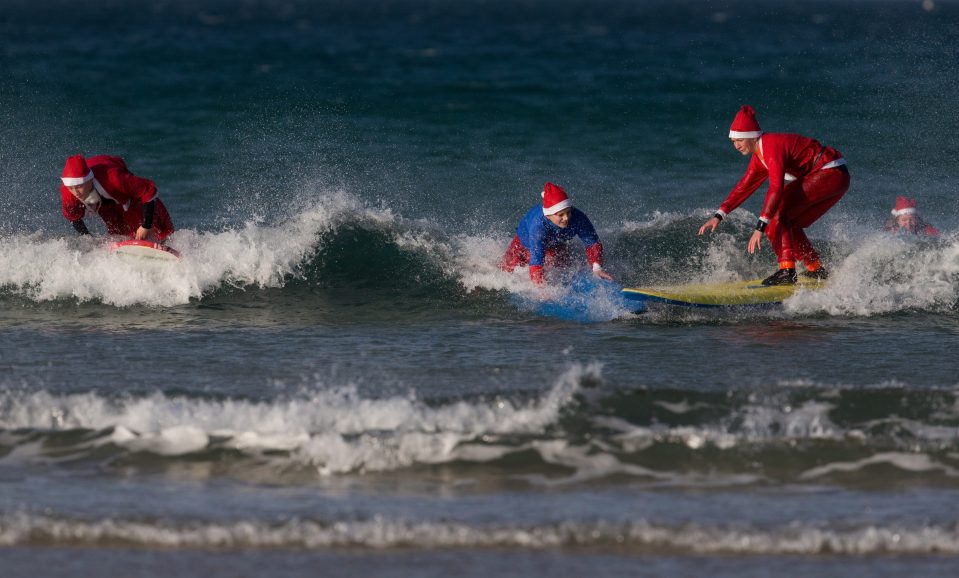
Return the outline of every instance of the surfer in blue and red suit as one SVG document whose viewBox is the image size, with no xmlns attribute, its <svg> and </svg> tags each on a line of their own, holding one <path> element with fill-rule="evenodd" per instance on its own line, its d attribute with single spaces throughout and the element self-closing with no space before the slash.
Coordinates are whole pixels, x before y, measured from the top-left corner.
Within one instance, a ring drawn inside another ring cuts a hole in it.
<svg viewBox="0 0 959 578">
<path fill-rule="evenodd" d="M 139 240 L 164 241 L 174 230 L 173 223 L 165 206 L 157 197 L 157 189 L 154 182 L 131 173 L 122 158 L 102 155 L 85 159 L 80 154 L 67 158 L 62 174 L 60 192 L 63 216 L 72 223 L 77 232 L 84 236 L 90 233 L 83 219 L 88 210 L 99 215 L 103 220 L 109 234 L 127 236 Z"/>
<path fill-rule="evenodd" d="M 756 228 L 748 242 L 748 252 L 753 253 L 758 249 L 764 232 L 769 239 L 779 261 L 779 271 L 763 280 L 764 285 L 790 285 L 797 281 L 796 262 L 803 261 L 807 270 L 802 276 L 820 280 L 826 279 L 828 274 L 804 230 L 813 224 L 838 202 L 849 188 L 850 177 L 845 160 L 837 150 L 823 145 L 816 140 L 795 134 L 764 134 L 761 130 L 753 109 L 746 104 L 738 112 L 730 128 L 729 136 L 734 147 L 744 156 L 753 155 L 746 172 L 729 194 L 716 213 L 698 230 L 701 236 L 707 229 L 712 232 L 725 217 L 743 203 L 768 177 L 769 185 Z"/>
<path fill-rule="evenodd" d="M 611 276 L 603 270 L 603 248 L 595 229 L 585 213 L 575 208 L 563 189 L 555 184 L 546 182 L 542 193 L 543 204 L 532 207 L 518 225 L 516 233 L 501 262 L 501 268 L 510 273 L 517 267 L 528 266 L 530 278 L 537 284 L 545 283 L 544 268 L 575 268 L 578 261 L 570 251 L 569 242 L 577 236 L 583 241 L 587 260 L 594 276 L 606 280 L 612 280 Z"/>
</svg>

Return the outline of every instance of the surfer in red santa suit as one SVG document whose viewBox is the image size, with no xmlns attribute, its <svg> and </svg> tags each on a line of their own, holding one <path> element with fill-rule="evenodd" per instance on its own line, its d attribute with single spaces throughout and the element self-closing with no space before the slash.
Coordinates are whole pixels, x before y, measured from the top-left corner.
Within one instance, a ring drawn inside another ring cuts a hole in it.
<svg viewBox="0 0 959 578">
<path fill-rule="evenodd" d="M 174 232 L 173 223 L 165 206 L 157 197 L 157 190 L 154 182 L 134 175 L 127 168 L 123 158 L 101 155 L 85 159 L 80 154 L 67 158 L 62 174 L 60 192 L 63 215 L 82 236 L 90 233 L 83 219 L 88 210 L 102 217 L 109 234 L 129 236 L 135 239 L 161 242 Z"/>
<path fill-rule="evenodd" d="M 807 269 L 802 276 L 820 280 L 826 279 L 828 274 L 804 231 L 838 202 L 849 188 L 850 179 L 845 160 L 837 150 L 823 145 L 816 140 L 795 134 L 762 133 L 753 108 L 745 105 L 738 112 L 730 128 L 729 136 L 734 147 L 744 156 L 753 155 L 746 171 L 717 211 L 699 230 L 700 236 L 708 230 L 712 232 L 726 216 L 742 204 L 768 177 L 769 185 L 756 227 L 748 243 L 748 252 L 753 253 L 758 249 L 764 232 L 769 239 L 779 261 L 778 271 L 762 281 L 764 285 L 782 285 L 796 283 L 796 261 L 802 261 Z"/>
<path fill-rule="evenodd" d="M 894 207 L 891 211 L 891 216 L 883 226 L 886 231 L 898 234 L 907 234 L 932 237 L 939 237 L 940 233 L 934 226 L 926 222 L 918 212 L 917 200 L 902 196 L 897 196 Z"/>
</svg>

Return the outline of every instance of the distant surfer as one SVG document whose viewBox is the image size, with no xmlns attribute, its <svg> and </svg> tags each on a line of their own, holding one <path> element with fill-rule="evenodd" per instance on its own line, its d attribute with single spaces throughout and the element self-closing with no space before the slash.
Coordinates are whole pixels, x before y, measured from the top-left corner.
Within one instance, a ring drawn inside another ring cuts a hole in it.
<svg viewBox="0 0 959 578">
<path fill-rule="evenodd" d="M 816 140 L 795 134 L 763 133 L 751 107 L 745 104 L 738 112 L 730 128 L 729 137 L 737 151 L 744 155 L 753 155 L 746 172 L 714 215 L 698 230 L 701 236 L 707 229 L 712 232 L 725 217 L 743 203 L 768 177 L 769 185 L 756 228 L 748 242 L 748 253 L 754 253 L 759 247 L 763 232 L 768 237 L 779 261 L 779 270 L 762 281 L 764 285 L 783 285 L 797 282 L 796 261 L 803 261 L 807 270 L 802 276 L 822 280 L 829 275 L 804 231 L 836 204 L 849 189 L 850 179 L 845 160 L 837 150 L 822 145 Z"/>
<path fill-rule="evenodd" d="M 937 237 L 941 234 L 935 227 L 924 220 L 918 211 L 916 199 L 911 199 L 904 196 L 897 196 L 894 207 L 891 211 L 891 216 L 884 225 L 884 230 L 890 232 L 898 234 L 908 234 L 932 237 Z"/>
<path fill-rule="evenodd" d="M 88 210 L 98 215 L 103 219 L 109 234 L 127 236 L 139 240 L 164 241 L 174 230 L 173 223 L 165 206 L 157 197 L 157 189 L 154 182 L 131 173 L 122 158 L 110 156 L 94 156 L 87 159 L 80 155 L 74 155 L 67 159 L 62 173 L 60 190 L 63 216 L 72 223 L 76 231 L 82 235 L 91 234 L 83 220 Z"/>
<path fill-rule="evenodd" d="M 536 205 L 529 210 L 518 225 L 516 233 L 501 262 L 501 269 L 511 272 L 517 267 L 528 266 L 530 278 L 537 284 L 545 283 L 544 268 L 574 268 L 580 261 L 570 252 L 569 241 L 578 236 L 583 243 L 587 259 L 593 275 L 603 280 L 612 280 L 611 276 L 603 270 L 603 248 L 595 229 L 586 214 L 574 207 L 564 190 L 555 184 L 546 182 L 542 193 L 543 203 Z"/>
</svg>

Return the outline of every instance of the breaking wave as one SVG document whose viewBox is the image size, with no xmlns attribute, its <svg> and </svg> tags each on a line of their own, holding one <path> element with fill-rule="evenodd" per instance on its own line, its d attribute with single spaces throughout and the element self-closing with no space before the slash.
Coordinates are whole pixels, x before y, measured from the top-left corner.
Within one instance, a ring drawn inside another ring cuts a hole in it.
<svg viewBox="0 0 959 578">
<path fill-rule="evenodd" d="M 844 527 L 798 524 L 775 527 L 688 524 L 670 525 L 640 521 L 626 523 L 590 522 L 563 522 L 532 525 L 477 525 L 447 521 L 407 521 L 382 518 L 328 521 L 298 519 L 277 523 L 242 521 L 231 523 L 152 521 L 113 519 L 89 521 L 20 512 L 0 516 L 0 545 L 221 549 L 226 550 L 257 549 L 345 549 L 519 549 L 524 550 L 577 549 L 638 554 L 807 555 L 896 555 L 939 554 L 954 555 L 959 553 L 959 525 L 848 526 Z"/>
<path fill-rule="evenodd" d="M 434 222 L 406 219 L 382 207 L 372 207 L 343 191 L 327 194 L 307 210 L 278 223 L 248 222 L 241 228 L 207 232 L 180 229 L 168 241 L 185 256 L 175 264 L 128 261 L 111 254 L 102 240 L 91 238 L 46 238 L 39 235 L 12 234 L 1 238 L 6 250 L 0 254 L 0 297 L 35 304 L 64 302 L 99 303 L 114 307 L 172 307 L 193 302 L 210 302 L 230 293 L 271 291 L 269 299 L 292 301 L 321 298 L 325 295 L 353 291 L 370 291 L 370 305 L 387 308 L 400 301 L 420 312 L 441 303 L 448 309 L 512 315 L 516 308 L 531 315 L 590 321 L 632 319 L 631 312 L 616 295 L 616 289 L 581 291 L 562 287 L 547 295 L 533 286 L 523 268 L 508 274 L 497 268 L 511 231 L 448 231 Z M 924 241 L 863 231 L 853 235 L 838 227 L 820 242 L 832 275 L 826 289 L 799 292 L 777 311 L 789 315 L 875 316 L 907 311 L 954 314 L 959 300 L 959 237 Z M 759 277 L 768 273 L 771 255 L 749 256 L 743 249 L 751 221 L 748 215 L 731 217 L 718 234 L 700 237 L 694 234 L 706 213 L 695 211 L 687 214 L 651 214 L 647 222 L 627 222 L 602 229 L 608 269 L 622 286 L 694 282 L 718 282 Z"/>
<path fill-rule="evenodd" d="M 403 470 L 414 475 L 442 466 L 454 480 L 488 475 L 470 464 L 489 464 L 513 483 L 546 486 L 588 484 L 598 480 L 629 479 L 654 486 L 701 487 L 804 483 L 860 486 L 907 483 L 959 488 L 959 459 L 953 449 L 959 437 L 959 393 L 954 389 L 915 389 L 891 384 L 862 389 L 785 383 L 767 390 L 708 392 L 685 390 L 608 390 L 598 365 L 572 365 L 540 394 L 519 393 L 455 400 L 417 398 L 416 394 L 367 399 L 350 386 L 312 391 L 268 401 L 227 398 L 184 397 L 171 394 L 107 397 L 98 393 L 64 394 L 0 389 L 0 463 L 39 463 L 69 468 L 86 464 L 156 471 L 185 460 L 215 463 L 210 475 L 255 480 L 267 472 L 273 480 L 316 484 L 326 476 L 346 476 Z"/>
</svg>

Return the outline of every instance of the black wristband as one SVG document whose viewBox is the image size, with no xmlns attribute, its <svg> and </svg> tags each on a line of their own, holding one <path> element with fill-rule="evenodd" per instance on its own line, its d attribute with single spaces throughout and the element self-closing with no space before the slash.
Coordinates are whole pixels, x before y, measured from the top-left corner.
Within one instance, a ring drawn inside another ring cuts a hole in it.
<svg viewBox="0 0 959 578">
<path fill-rule="evenodd" d="M 155 199 L 144 204 L 142 214 L 143 217 L 142 222 L 142 227 L 145 229 L 152 229 L 155 205 Z"/>
<path fill-rule="evenodd" d="M 720 221 L 724 220 L 723 219 L 723 215 L 718 212 L 714 214 L 713 217 L 718 219 Z"/>
<path fill-rule="evenodd" d="M 83 220 L 81 219 L 72 222 L 74 229 L 81 235 L 89 235 L 90 233 Z"/>
<path fill-rule="evenodd" d="M 759 219 L 755 228 L 757 231 L 764 232 L 767 226 L 767 222 L 760 219 L 760 221 Z"/>
</svg>

